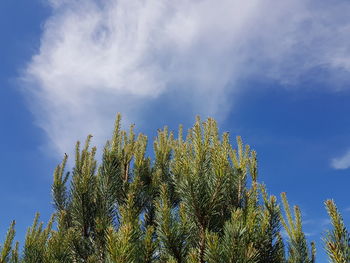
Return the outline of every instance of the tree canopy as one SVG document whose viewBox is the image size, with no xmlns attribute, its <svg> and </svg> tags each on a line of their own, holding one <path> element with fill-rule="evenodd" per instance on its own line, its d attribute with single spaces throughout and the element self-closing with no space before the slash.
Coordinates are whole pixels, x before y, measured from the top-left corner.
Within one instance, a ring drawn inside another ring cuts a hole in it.
<svg viewBox="0 0 350 263">
<path fill-rule="evenodd" d="M 53 172 L 52 197 L 55 211 L 47 225 L 39 222 L 39 213 L 35 217 L 33 224 L 28 230 L 21 252 L 18 243 L 13 244 L 15 233 L 15 222 L 12 223 L 0 252 L 0 263 L 72 263 L 84 262 L 109 263 L 285 263 L 316 263 L 315 243 L 308 242 L 303 231 L 301 211 L 297 206 L 290 208 L 285 192 L 281 194 L 281 200 L 267 192 L 266 187 L 258 181 L 258 171 L 257 154 L 238 137 L 232 147 L 228 133 L 219 134 L 216 121 L 210 118 L 203 122 L 198 118 L 185 137 L 181 125 L 176 136 L 166 128 L 159 130 L 153 144 L 154 158 L 146 156 L 148 140 L 144 134 L 135 135 L 133 125 L 128 132 L 121 129 L 121 118 L 118 114 L 112 138 L 106 143 L 100 163 L 96 159 L 96 148 L 90 146 L 91 136 L 88 137 L 84 145 L 76 144 L 75 163 L 70 172 L 66 172 L 67 154 Z M 350 236 L 334 202 L 328 199 L 325 204 L 333 226 L 324 236 L 324 244 L 331 263 L 350 263 Z"/>
</svg>

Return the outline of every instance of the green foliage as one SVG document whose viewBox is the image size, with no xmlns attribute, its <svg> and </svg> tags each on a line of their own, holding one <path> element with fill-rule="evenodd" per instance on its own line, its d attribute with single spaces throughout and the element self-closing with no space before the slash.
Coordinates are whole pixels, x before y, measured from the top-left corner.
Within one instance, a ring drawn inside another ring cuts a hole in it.
<svg viewBox="0 0 350 263">
<path fill-rule="evenodd" d="M 11 224 L 9 229 L 7 233 L 5 241 L 2 247 L 1 246 L 0 263 L 1 263 L 13 262 L 14 263 L 18 261 L 18 243 L 16 243 L 14 250 L 12 247 L 13 240 L 15 236 L 15 222 L 14 220 Z"/>
<path fill-rule="evenodd" d="M 333 229 L 329 231 L 326 235 L 325 240 L 326 246 L 326 250 L 332 263 L 346 263 L 350 262 L 350 235 L 345 226 L 342 218 L 333 200 L 327 200 L 325 203 L 329 216 L 330 216 Z"/>
<path fill-rule="evenodd" d="M 23 262 L 28 263 L 42 263 L 47 262 L 47 245 L 50 235 L 52 228 L 52 224 L 53 220 L 51 219 L 45 229 L 43 229 L 43 223 L 39 223 L 39 214 L 36 214 L 34 221 L 32 226 L 28 229 L 25 241 L 23 257 Z"/>
<path fill-rule="evenodd" d="M 289 257 L 287 261 L 289 263 L 297 263 L 301 262 L 310 263 L 314 263 L 315 259 L 315 247 L 313 243 L 311 243 L 311 249 L 309 249 L 305 235 L 302 229 L 302 219 L 300 210 L 298 206 L 294 206 L 294 219 L 285 193 L 281 194 L 282 199 L 287 220 L 282 217 L 281 218 L 282 223 L 288 235 L 288 251 Z"/>
<path fill-rule="evenodd" d="M 156 208 L 157 214 L 156 218 L 157 226 L 157 237 L 159 244 L 160 254 L 160 258 L 165 261 L 168 260 L 175 260 L 180 263 L 185 262 L 188 253 L 189 243 L 189 239 L 191 231 L 191 223 L 187 220 L 184 208 L 182 205 L 176 210 L 172 209 L 171 199 L 170 201 L 169 193 L 165 184 L 162 184 L 160 191 L 160 196 Z"/>
<path fill-rule="evenodd" d="M 294 216 L 291 210 L 285 194 L 282 194 L 283 214 L 276 197 L 268 194 L 264 186 L 258 182 L 258 166 L 256 153 L 237 136 L 236 147 L 231 146 L 228 132 L 220 135 L 215 121 L 210 118 L 203 123 L 199 118 L 184 138 L 181 125 L 177 138 L 166 127 L 158 132 L 153 144 L 154 160 L 146 156 L 148 141 L 146 135 L 135 135 L 133 125 L 128 132 L 121 130 L 121 118 L 118 114 L 112 139 L 105 144 L 100 164 L 96 160 L 96 148 L 89 147 L 92 136 L 88 136 L 83 149 L 77 142 L 74 165 L 70 172 L 65 171 L 68 159 L 67 154 L 54 171 L 52 189 L 53 204 L 55 211 L 46 228 L 39 221 L 39 213 L 35 217 L 33 225 L 28 229 L 22 254 L 18 254 L 18 243 L 12 245 L 15 233 L 13 221 L 1 250 L 0 263 L 126 263 L 315 263 L 315 244 L 308 245 L 303 229 L 299 207 L 294 207 Z M 349 262 L 349 235 L 333 202 L 327 200 L 326 205 L 334 227 L 325 238 L 326 248 L 332 262 Z M 287 233 L 287 238 L 282 238 L 282 225 Z"/>
</svg>

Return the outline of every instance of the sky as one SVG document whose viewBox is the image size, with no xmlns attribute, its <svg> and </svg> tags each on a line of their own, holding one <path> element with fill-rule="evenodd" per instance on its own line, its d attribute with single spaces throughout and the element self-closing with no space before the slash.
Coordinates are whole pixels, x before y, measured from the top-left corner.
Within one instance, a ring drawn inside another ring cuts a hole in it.
<svg viewBox="0 0 350 263">
<path fill-rule="evenodd" d="M 329 224 L 323 202 L 329 198 L 334 198 L 346 222 L 350 222 L 350 201 L 348 197 L 348 186 L 350 182 L 350 39 L 350 2 L 341 0 L 322 1 L 308 0 L 263 1 L 215 0 L 133 0 L 50 0 L 1 0 L 0 5 L 0 147 L 1 180 L 0 205 L 0 235 L 4 235 L 12 219 L 17 219 L 18 240 L 22 240 L 26 229 L 32 222 L 35 212 L 40 211 L 43 220 L 47 221 L 52 211 L 50 188 L 53 170 L 65 153 L 72 154 L 76 140 L 83 140 L 89 133 L 94 135 L 93 143 L 100 147 L 110 135 L 116 113 L 122 113 L 124 127 L 135 122 L 138 131 L 154 138 L 157 129 L 167 125 L 175 131 L 180 123 L 189 128 L 198 114 L 204 119 L 211 115 L 217 120 L 221 131 L 229 131 L 234 143 L 234 136 L 239 135 L 258 152 L 260 181 L 267 185 L 269 192 L 278 196 L 282 192 L 287 192 L 290 202 L 301 207 L 304 220 L 304 228 L 309 240 L 315 240 L 318 245 L 318 262 L 326 262 L 321 238 Z"/>
</svg>

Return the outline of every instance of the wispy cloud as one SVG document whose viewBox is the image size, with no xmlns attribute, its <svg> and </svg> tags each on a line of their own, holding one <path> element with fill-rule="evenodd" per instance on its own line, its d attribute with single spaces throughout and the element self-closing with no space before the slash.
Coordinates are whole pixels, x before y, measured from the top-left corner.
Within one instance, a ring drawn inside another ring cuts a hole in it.
<svg viewBox="0 0 350 263">
<path fill-rule="evenodd" d="M 343 155 L 339 157 L 335 158 L 334 157 L 331 161 L 331 166 L 335 169 L 337 169 L 342 170 L 350 168 L 350 150 Z"/>
<path fill-rule="evenodd" d="M 322 1 L 288 0 L 284 1 L 192 0 L 167 1 L 117 0 L 100 1 L 96 0 L 51 0 L 53 15 L 45 22 L 39 50 L 32 58 L 22 77 L 38 124 L 44 129 L 56 151 L 61 153 L 71 149 L 73 142 L 89 133 L 96 135 L 98 145 L 109 134 L 115 113 L 120 111 L 127 120 L 138 121 L 144 112 L 150 110 L 158 99 L 163 99 L 162 105 L 176 105 L 179 100 L 182 106 L 175 109 L 193 114 L 212 115 L 223 119 L 236 99 L 234 95 L 242 81 L 254 77 L 273 79 L 290 86 L 298 84 L 300 80 L 325 81 L 334 82 L 333 89 L 341 89 L 343 81 L 348 81 L 350 39 L 349 6 L 346 1 L 331 1 L 327 4 Z M 320 80 L 320 75 L 313 79 L 315 69 L 327 72 Z"/>
</svg>

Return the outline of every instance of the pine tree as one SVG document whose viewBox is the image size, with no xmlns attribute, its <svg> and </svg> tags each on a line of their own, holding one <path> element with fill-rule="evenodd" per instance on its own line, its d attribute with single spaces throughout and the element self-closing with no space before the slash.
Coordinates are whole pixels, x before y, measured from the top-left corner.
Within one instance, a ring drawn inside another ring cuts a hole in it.
<svg viewBox="0 0 350 263">
<path fill-rule="evenodd" d="M 332 230 L 328 231 L 325 238 L 326 250 L 332 263 L 346 263 L 350 262 L 350 235 L 345 226 L 342 218 L 333 200 L 327 200 L 325 203 L 328 213 L 330 217 L 333 228 Z"/>
<path fill-rule="evenodd" d="M 306 238 L 304 233 L 302 229 L 302 219 L 300 210 L 298 206 L 294 206 L 294 220 L 288 201 L 287 202 L 286 192 L 281 194 L 282 199 L 287 220 L 282 217 L 281 218 L 282 223 L 288 235 L 288 254 L 289 256 L 287 260 L 288 263 L 315 263 L 315 254 L 316 256 L 315 246 L 313 242 L 311 244 L 311 248 L 308 247 Z"/>
<path fill-rule="evenodd" d="M 12 244 L 15 236 L 15 221 L 13 221 L 10 226 L 7 233 L 4 244 L 3 245 L 1 248 L 0 259 L 0 263 L 4 263 L 11 262 L 15 263 L 18 262 L 18 244 L 17 242 L 14 248 L 12 248 Z"/>
<path fill-rule="evenodd" d="M 90 147 L 92 136 L 88 137 L 82 149 L 80 143 L 76 143 L 75 162 L 71 172 L 66 172 L 68 156 L 64 156 L 62 163 L 57 166 L 53 174 L 52 195 L 55 212 L 45 228 L 36 215 L 32 226 L 28 229 L 22 253 L 18 253 L 20 245 L 13 243 L 15 233 L 13 221 L 0 252 L 0 263 L 127 263 L 298 263 L 315 263 L 315 243 L 308 244 L 302 228 L 302 219 L 300 210 L 297 206 L 291 211 L 286 195 L 282 194 L 283 212 L 276 197 L 268 194 L 265 186 L 258 182 L 258 165 L 256 153 L 237 136 L 236 147 L 231 146 L 228 132 L 220 135 L 215 121 L 210 118 L 203 122 L 198 118 L 184 138 L 182 125 L 176 137 L 167 127 L 159 131 L 153 145 L 154 160 L 146 156 L 148 141 L 145 135 L 135 135 L 133 125 L 128 132 L 121 130 L 121 118 L 118 114 L 112 139 L 105 144 L 100 164 L 96 159 L 96 147 Z M 325 238 L 326 248 L 332 262 L 341 263 L 350 262 L 349 236 L 340 215 L 332 201 L 327 201 L 326 205 L 334 227 Z M 287 237 L 281 235 L 285 229 Z"/>
</svg>

